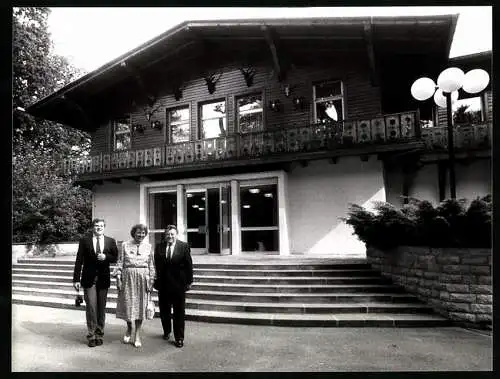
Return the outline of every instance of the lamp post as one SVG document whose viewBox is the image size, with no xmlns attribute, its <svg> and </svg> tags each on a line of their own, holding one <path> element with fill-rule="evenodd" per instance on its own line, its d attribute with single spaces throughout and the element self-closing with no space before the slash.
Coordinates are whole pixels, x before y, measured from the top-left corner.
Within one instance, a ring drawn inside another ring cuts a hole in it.
<svg viewBox="0 0 500 379">
<path fill-rule="evenodd" d="M 465 74 L 461 69 L 454 67 L 446 69 L 439 74 L 436 86 L 432 79 L 425 77 L 419 78 L 412 84 L 411 91 L 412 96 L 417 100 L 422 101 L 426 100 L 433 96 L 436 105 L 443 108 L 446 107 L 447 113 L 448 149 L 450 195 L 451 199 L 456 199 L 455 157 L 454 152 L 454 148 L 452 110 L 452 103 L 458 99 L 458 91 L 461 87 L 465 92 L 473 94 L 478 93 L 485 89 L 489 82 L 489 75 L 485 70 L 479 69 L 474 69 Z"/>
</svg>

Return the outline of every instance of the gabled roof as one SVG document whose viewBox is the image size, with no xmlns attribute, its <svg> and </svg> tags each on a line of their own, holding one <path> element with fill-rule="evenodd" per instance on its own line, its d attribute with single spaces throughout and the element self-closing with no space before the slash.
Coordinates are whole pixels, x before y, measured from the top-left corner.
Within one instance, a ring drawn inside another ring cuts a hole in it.
<svg viewBox="0 0 500 379">
<path fill-rule="evenodd" d="M 270 55 L 268 45 L 270 40 L 281 46 L 296 59 L 313 54 L 331 55 L 356 48 L 366 53 L 367 42 L 376 56 L 417 53 L 435 57 L 436 62 L 447 62 L 458 15 L 441 15 L 436 16 L 400 17 L 351 17 L 329 18 L 275 19 L 188 21 L 180 24 L 69 84 L 54 93 L 27 107 L 27 112 L 36 116 L 82 128 L 81 116 L 75 116 L 76 111 L 84 114 L 104 107 L 103 103 L 121 93 L 116 87 L 130 80 L 137 73 L 146 76 L 155 70 L 164 70 L 164 77 L 178 77 L 180 71 L 187 70 L 200 62 L 213 61 L 213 57 L 238 56 L 251 60 L 256 56 Z"/>
</svg>

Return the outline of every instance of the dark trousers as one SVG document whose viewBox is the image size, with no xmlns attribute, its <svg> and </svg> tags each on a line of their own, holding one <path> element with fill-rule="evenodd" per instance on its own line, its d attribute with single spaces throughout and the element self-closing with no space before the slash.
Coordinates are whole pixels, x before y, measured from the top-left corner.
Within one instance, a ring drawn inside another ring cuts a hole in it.
<svg viewBox="0 0 500 379">
<path fill-rule="evenodd" d="M 185 293 L 170 293 L 165 290 L 158 290 L 160 315 L 164 336 L 171 333 L 171 310 L 173 307 L 173 328 L 175 340 L 184 340 L 185 318 Z"/>
<path fill-rule="evenodd" d="M 102 339 L 104 334 L 105 320 L 105 313 L 108 289 L 106 288 L 97 288 L 95 283 L 91 288 L 84 288 L 84 298 L 86 306 L 86 319 L 88 331 L 87 339 L 91 340 L 94 339 Z"/>
</svg>

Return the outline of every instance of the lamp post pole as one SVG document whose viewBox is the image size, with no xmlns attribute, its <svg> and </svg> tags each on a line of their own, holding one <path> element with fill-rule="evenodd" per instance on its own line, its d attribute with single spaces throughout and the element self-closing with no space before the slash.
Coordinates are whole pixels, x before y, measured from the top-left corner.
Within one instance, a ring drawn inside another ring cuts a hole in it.
<svg viewBox="0 0 500 379">
<path fill-rule="evenodd" d="M 446 98 L 447 108 L 447 120 L 448 142 L 449 168 L 449 178 L 450 196 L 452 200 L 456 199 L 456 187 L 455 164 L 454 139 L 453 127 L 452 116 L 452 101 L 450 92 L 443 92 Z"/>
</svg>

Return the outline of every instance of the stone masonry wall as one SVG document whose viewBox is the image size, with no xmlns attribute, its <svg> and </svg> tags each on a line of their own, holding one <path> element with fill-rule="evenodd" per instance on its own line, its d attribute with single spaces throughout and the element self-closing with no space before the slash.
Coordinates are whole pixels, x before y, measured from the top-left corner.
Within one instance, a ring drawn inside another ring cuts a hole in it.
<svg viewBox="0 0 500 379">
<path fill-rule="evenodd" d="M 447 248 L 412 247 L 403 246 L 392 250 L 382 251 L 372 247 L 367 247 L 367 255 L 368 261 L 374 269 L 379 270 L 383 276 L 390 278 L 394 283 L 403 286 L 407 292 L 415 295 L 421 300 L 431 306 L 438 313 L 455 321 L 470 324 L 479 327 L 491 327 L 492 323 L 492 253 L 490 249 L 469 249 Z"/>
</svg>

